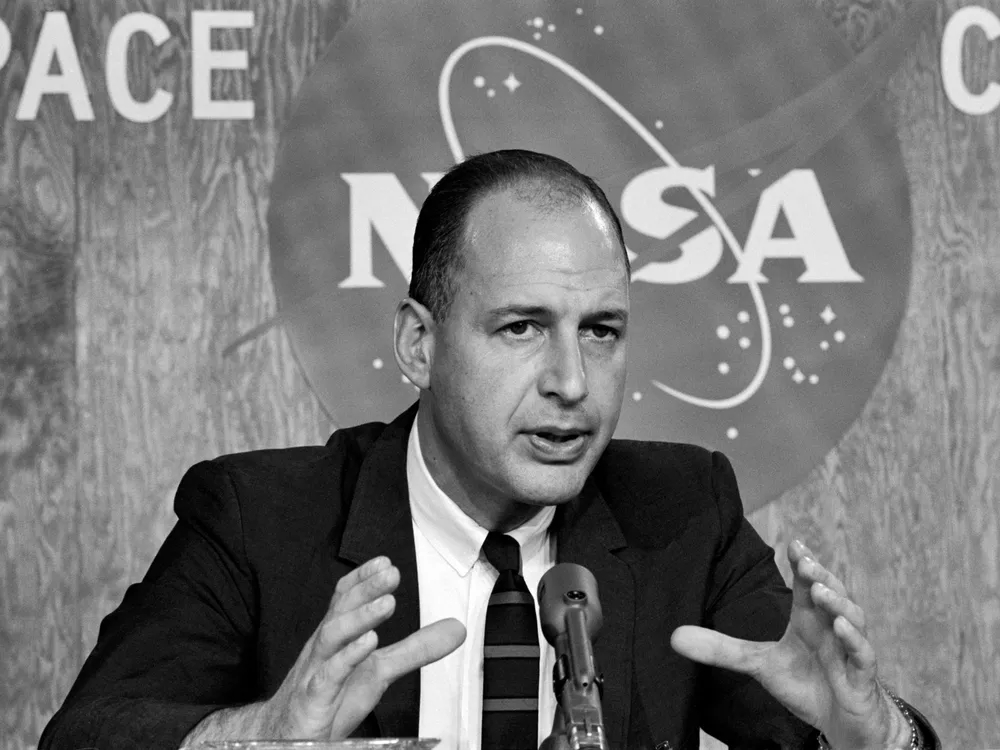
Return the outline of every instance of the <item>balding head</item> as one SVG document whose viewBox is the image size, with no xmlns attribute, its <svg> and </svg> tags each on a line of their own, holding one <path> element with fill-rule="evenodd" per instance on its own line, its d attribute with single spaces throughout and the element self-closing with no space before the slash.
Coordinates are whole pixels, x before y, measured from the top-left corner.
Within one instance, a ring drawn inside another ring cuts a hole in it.
<svg viewBox="0 0 1000 750">
<path fill-rule="evenodd" d="M 462 249 L 467 239 L 469 218 L 473 208 L 487 195 L 507 190 L 512 191 L 517 199 L 539 211 L 556 211 L 593 204 L 609 221 L 620 246 L 626 267 L 628 263 L 620 220 L 603 191 L 594 180 L 559 158 L 526 150 L 501 150 L 471 157 L 449 170 L 434 187 L 421 208 L 414 236 L 411 280 L 409 296 L 429 309 L 437 321 L 446 317 L 454 297 L 456 278 L 462 264 Z"/>
</svg>

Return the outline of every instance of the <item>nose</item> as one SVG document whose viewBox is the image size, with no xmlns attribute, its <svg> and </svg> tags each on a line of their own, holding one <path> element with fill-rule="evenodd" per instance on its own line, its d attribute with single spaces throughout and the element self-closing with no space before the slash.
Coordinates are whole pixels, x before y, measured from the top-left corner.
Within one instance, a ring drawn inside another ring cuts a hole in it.
<svg viewBox="0 0 1000 750">
<path fill-rule="evenodd" d="M 543 396 L 556 398 L 567 404 L 577 403 L 585 399 L 589 392 L 588 387 L 585 362 L 579 341 L 576 336 L 567 337 L 557 336 L 551 339 L 545 368 L 539 381 L 539 388 Z"/>
</svg>

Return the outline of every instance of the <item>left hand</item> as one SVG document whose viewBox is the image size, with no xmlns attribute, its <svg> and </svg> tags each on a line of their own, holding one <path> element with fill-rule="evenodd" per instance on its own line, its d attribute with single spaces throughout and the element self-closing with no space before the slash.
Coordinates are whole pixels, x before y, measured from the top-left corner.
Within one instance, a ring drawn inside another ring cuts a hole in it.
<svg viewBox="0 0 1000 750">
<path fill-rule="evenodd" d="M 793 603 L 789 623 L 780 642 L 754 642 L 736 639 L 703 627 L 681 626 L 672 635 L 671 644 L 677 652 L 697 662 L 749 674 L 796 716 L 822 731 L 833 748 L 870 749 L 892 747 L 901 740 L 909 744 L 906 721 L 876 680 L 876 657 L 867 636 L 863 610 L 848 597 L 844 585 L 812 557 L 812 553 L 799 540 L 788 544 L 787 555 L 793 571 Z"/>
</svg>

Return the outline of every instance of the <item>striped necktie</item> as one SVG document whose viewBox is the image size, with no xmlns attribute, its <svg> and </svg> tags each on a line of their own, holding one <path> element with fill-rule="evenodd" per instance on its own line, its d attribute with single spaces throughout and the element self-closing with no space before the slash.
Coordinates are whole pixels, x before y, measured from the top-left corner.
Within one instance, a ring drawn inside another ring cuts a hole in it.
<svg viewBox="0 0 1000 750">
<path fill-rule="evenodd" d="M 500 573 L 491 595 L 486 614 L 484 646 L 482 750 L 537 750 L 539 663 L 539 646 L 534 602 L 520 570 L 521 564 L 519 543 L 510 536 L 491 532 L 484 543 L 483 551 L 487 559 Z"/>
</svg>

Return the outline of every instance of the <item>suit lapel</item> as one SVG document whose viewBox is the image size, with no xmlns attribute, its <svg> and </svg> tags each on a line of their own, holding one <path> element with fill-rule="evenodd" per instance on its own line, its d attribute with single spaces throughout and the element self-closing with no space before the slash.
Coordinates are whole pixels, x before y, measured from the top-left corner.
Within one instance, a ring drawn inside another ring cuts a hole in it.
<svg viewBox="0 0 1000 750">
<path fill-rule="evenodd" d="M 369 451 L 361 466 L 340 547 L 340 557 L 358 565 L 378 555 L 387 556 L 400 571 L 400 585 L 395 593 L 396 607 L 394 614 L 376 630 L 380 646 L 392 644 L 414 633 L 420 626 L 417 570 L 406 474 L 406 451 L 408 435 L 416 412 L 415 406 L 388 425 Z M 382 737 L 415 737 L 418 733 L 420 691 L 419 671 L 404 676 L 391 684 L 374 710 Z"/>
<path fill-rule="evenodd" d="M 607 736 L 611 747 L 623 746 L 627 737 L 627 724 L 631 700 L 633 625 L 635 608 L 633 576 L 628 566 L 614 553 L 626 547 L 625 537 L 592 478 L 587 483 L 579 499 L 561 508 L 556 520 L 558 561 L 576 563 L 589 569 L 596 577 L 604 621 L 603 626 L 594 643 L 595 658 L 598 670 L 605 676 L 602 705 Z"/>
</svg>

